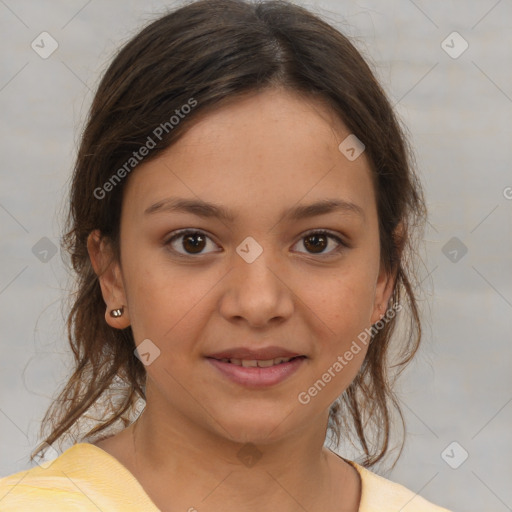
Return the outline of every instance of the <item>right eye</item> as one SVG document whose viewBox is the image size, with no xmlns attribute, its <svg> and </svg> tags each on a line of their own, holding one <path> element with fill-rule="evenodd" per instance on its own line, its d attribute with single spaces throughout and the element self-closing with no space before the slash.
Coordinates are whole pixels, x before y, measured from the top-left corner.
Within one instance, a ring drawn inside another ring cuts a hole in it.
<svg viewBox="0 0 512 512">
<path fill-rule="evenodd" d="M 204 233 L 198 230 L 184 229 L 173 234 L 165 243 L 166 246 L 170 246 L 172 251 L 177 253 L 182 256 L 191 256 L 199 254 L 206 254 L 202 251 L 209 245 L 208 240 L 215 246 L 217 245 Z"/>
</svg>

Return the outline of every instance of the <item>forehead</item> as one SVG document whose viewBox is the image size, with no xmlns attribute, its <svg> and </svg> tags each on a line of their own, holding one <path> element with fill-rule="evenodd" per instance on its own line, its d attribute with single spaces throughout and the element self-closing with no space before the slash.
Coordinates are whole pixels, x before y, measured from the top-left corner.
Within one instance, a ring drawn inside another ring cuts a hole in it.
<svg viewBox="0 0 512 512">
<path fill-rule="evenodd" d="M 358 204 L 365 210 L 372 210 L 374 198 L 370 167 L 364 153 L 354 161 L 349 161 L 337 147 L 350 133 L 343 123 L 324 102 L 280 89 L 256 93 L 226 104 L 196 121 L 179 140 L 153 160 L 138 167 L 130 177 L 125 193 L 143 210 L 169 196 L 193 197 L 223 204 L 258 207 L 267 210 L 273 204 L 288 205 L 336 196 Z"/>
<path fill-rule="evenodd" d="M 176 156 L 189 152 L 190 148 L 201 149 L 195 156 L 202 157 L 207 150 L 212 156 L 219 156 L 225 160 L 248 154 L 261 160 L 270 155 L 276 162 L 288 160 L 294 155 L 296 160 L 317 156 L 324 158 L 326 153 L 335 145 L 337 140 L 350 134 L 346 127 L 324 100 L 284 89 L 278 88 L 256 92 L 252 92 L 225 103 L 219 108 L 201 117 L 170 151 Z M 194 154 L 186 155 L 193 158 Z"/>
</svg>

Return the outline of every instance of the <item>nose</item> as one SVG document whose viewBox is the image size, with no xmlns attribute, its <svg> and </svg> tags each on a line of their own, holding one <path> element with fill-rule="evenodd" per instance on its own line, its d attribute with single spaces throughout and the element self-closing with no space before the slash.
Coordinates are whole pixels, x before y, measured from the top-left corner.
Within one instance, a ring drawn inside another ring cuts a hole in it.
<svg viewBox="0 0 512 512">
<path fill-rule="evenodd" d="M 245 322 L 252 328 L 263 328 L 273 324 L 279 324 L 290 318 L 293 313 L 294 307 L 293 293 L 290 288 L 290 283 L 286 283 L 286 275 L 283 264 L 270 257 L 270 251 L 264 250 L 254 261 L 246 260 L 238 254 L 233 254 L 233 267 L 224 280 L 224 288 L 220 303 L 220 313 L 227 321 L 240 323 Z"/>
</svg>

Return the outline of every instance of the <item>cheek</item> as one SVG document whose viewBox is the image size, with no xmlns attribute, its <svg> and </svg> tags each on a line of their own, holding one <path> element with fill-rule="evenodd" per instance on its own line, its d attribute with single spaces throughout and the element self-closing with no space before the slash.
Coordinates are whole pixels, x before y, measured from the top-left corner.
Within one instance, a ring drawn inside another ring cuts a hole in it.
<svg viewBox="0 0 512 512">
<path fill-rule="evenodd" d="M 209 313 L 204 308 L 209 306 L 206 298 L 211 289 L 222 276 L 201 271 L 197 268 L 168 264 L 163 257 L 157 258 L 137 252 L 133 252 L 126 264 L 126 285 L 131 324 L 136 342 L 149 338 L 161 348 L 172 345 L 174 349 L 173 353 L 179 354 L 179 347 L 188 339 L 193 339 L 202 326 Z"/>
<path fill-rule="evenodd" d="M 335 276 L 326 276 L 318 279 L 314 290 L 309 286 L 304 287 L 302 294 L 305 300 L 324 322 L 331 332 L 340 334 L 351 333 L 354 329 L 367 327 L 372 313 L 375 294 L 375 281 L 372 270 L 365 266 L 346 268 Z"/>
<path fill-rule="evenodd" d="M 373 308 L 375 289 L 375 273 L 372 262 L 361 257 L 355 257 L 346 267 L 329 277 L 319 274 L 308 282 L 316 282 L 317 286 L 303 286 L 301 294 L 305 303 L 313 312 L 310 328 L 316 330 L 315 351 L 313 355 L 318 363 L 315 367 L 315 376 L 321 378 L 330 379 L 334 374 L 333 384 L 326 396 L 333 399 L 347 387 L 354 378 L 363 362 L 368 348 L 369 337 L 364 331 L 370 327 L 370 321 Z"/>
<path fill-rule="evenodd" d="M 309 397 L 321 393 L 322 398 L 317 403 L 318 408 L 324 407 L 336 400 L 347 388 L 356 376 L 364 361 L 368 348 L 370 337 L 364 332 L 368 327 L 373 301 L 371 280 L 361 274 L 356 276 L 353 272 L 342 277 L 325 281 L 324 293 L 309 298 L 314 302 L 316 296 L 316 306 L 315 311 L 322 321 L 316 325 L 323 324 L 324 336 L 317 330 L 315 349 L 313 359 L 312 373 L 306 380 L 310 386 L 306 391 Z"/>
<path fill-rule="evenodd" d="M 130 313 L 131 326 L 137 343 L 146 338 L 154 339 L 158 338 L 154 327 L 161 325 L 164 319 L 164 315 L 168 315 L 169 324 L 173 320 L 172 316 L 175 309 L 176 295 L 173 291 L 173 287 L 169 280 L 168 269 L 164 268 L 161 263 L 155 260 L 154 254 L 145 248 L 144 244 L 126 243 L 123 261 L 123 271 L 127 300 Z"/>
</svg>

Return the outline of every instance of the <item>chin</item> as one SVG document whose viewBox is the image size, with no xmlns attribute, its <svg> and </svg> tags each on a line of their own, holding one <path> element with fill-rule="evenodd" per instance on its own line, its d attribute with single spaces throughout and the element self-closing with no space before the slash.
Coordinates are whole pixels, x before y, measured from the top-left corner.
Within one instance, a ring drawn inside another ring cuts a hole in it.
<svg viewBox="0 0 512 512">
<path fill-rule="evenodd" d="M 249 443 L 262 445 L 275 443 L 288 436 L 295 427 L 289 423 L 292 416 L 282 407 L 273 413 L 267 410 L 266 412 L 260 412 L 257 408 L 253 408 L 251 412 L 244 413 L 241 410 L 237 416 L 231 416 L 218 422 L 225 428 L 219 430 L 218 425 L 216 429 L 219 433 L 231 441 L 237 443 L 245 444 Z"/>
</svg>

